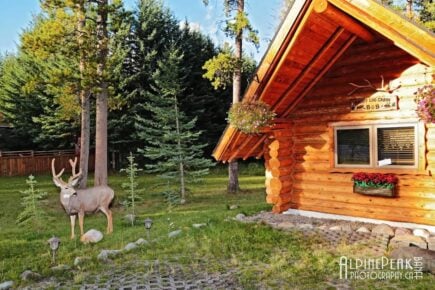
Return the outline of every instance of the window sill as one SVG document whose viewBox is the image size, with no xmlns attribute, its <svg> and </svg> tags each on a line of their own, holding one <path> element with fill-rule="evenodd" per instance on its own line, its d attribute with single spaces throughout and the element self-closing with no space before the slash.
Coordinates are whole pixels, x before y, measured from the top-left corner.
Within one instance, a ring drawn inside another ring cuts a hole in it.
<svg viewBox="0 0 435 290">
<path fill-rule="evenodd" d="M 377 173 L 391 173 L 399 175 L 409 175 L 432 176 L 431 171 L 429 170 L 410 169 L 390 168 L 331 168 L 328 173 L 354 173 L 358 172 Z"/>
</svg>

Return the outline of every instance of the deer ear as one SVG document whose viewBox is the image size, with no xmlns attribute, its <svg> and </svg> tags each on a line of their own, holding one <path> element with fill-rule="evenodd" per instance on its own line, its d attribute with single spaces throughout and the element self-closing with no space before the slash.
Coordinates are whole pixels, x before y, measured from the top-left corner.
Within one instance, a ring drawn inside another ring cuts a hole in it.
<svg viewBox="0 0 435 290">
<path fill-rule="evenodd" d="M 53 180 L 54 184 L 58 187 L 62 187 L 62 183 L 56 178 L 53 178 Z"/>
</svg>

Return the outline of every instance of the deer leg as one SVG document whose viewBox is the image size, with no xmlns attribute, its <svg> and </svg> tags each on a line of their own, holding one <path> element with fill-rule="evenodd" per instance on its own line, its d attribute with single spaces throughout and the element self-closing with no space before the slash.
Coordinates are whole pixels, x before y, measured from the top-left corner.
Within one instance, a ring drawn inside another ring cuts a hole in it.
<svg viewBox="0 0 435 290">
<path fill-rule="evenodd" d="M 107 226 L 106 233 L 109 234 L 113 232 L 112 214 L 111 210 L 107 208 L 100 208 L 101 211 L 106 215 L 107 221 Z"/>
<path fill-rule="evenodd" d="M 75 230 L 75 225 L 76 215 L 70 215 L 71 229 L 71 239 L 74 239 L 75 237 L 74 228 Z"/>
<path fill-rule="evenodd" d="M 80 233 L 82 237 L 84 233 L 83 227 L 84 221 L 84 213 L 80 213 L 80 212 L 78 213 L 79 219 Z"/>
</svg>

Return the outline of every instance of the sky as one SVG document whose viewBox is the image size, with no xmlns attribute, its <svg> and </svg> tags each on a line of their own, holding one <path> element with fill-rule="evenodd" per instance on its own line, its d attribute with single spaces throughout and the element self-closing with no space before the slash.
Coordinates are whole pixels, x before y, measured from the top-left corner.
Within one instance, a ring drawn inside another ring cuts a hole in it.
<svg viewBox="0 0 435 290">
<path fill-rule="evenodd" d="M 164 4 L 174 13 L 175 17 L 181 21 L 187 20 L 191 23 L 191 27 L 195 27 L 211 37 L 216 44 L 221 45 L 226 41 L 225 36 L 221 30 L 222 25 L 221 22 L 224 17 L 222 5 L 222 0 L 209 0 L 209 6 L 203 6 L 203 0 L 163 0 Z M 39 0 L 0 0 L 0 43 L 0 54 L 7 52 L 16 52 L 16 48 L 19 41 L 19 34 L 30 24 L 32 17 L 40 11 L 39 6 Z M 263 55 L 279 24 L 280 11 L 282 0 L 247 0 L 245 6 L 247 12 L 254 28 L 259 31 L 260 41 L 260 47 L 258 51 L 251 45 L 245 45 L 246 52 L 253 55 L 258 62 Z M 127 8 L 133 8 L 137 0 L 124 0 Z"/>
</svg>

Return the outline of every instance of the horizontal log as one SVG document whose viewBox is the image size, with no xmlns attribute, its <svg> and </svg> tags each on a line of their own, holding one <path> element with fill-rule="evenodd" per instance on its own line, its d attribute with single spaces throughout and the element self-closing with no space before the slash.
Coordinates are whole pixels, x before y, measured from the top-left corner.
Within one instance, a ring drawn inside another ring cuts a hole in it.
<svg viewBox="0 0 435 290">
<path fill-rule="evenodd" d="M 271 172 L 273 177 L 277 177 L 277 178 L 282 176 L 286 176 L 292 174 L 294 170 L 293 165 L 291 166 L 280 168 L 271 168 Z"/>
<path fill-rule="evenodd" d="M 434 219 L 435 222 L 435 210 L 413 209 L 390 206 L 373 205 L 360 204 L 325 200 L 309 198 L 298 196 L 298 194 L 295 190 L 292 197 L 292 202 L 298 204 L 314 205 L 335 208 L 340 208 L 352 211 L 352 210 L 361 212 L 377 214 L 383 214 L 391 216 L 398 216 L 396 217 L 404 216 L 404 212 L 406 212 L 406 217 L 407 217 Z"/>
<path fill-rule="evenodd" d="M 323 212 L 325 213 L 338 214 L 359 217 L 379 219 L 394 221 L 403 222 L 409 222 L 423 224 L 431 225 L 435 225 L 435 219 L 431 218 L 424 217 L 418 216 L 418 217 L 403 215 L 393 215 L 386 213 L 381 210 L 372 211 L 368 212 L 364 209 L 360 210 L 356 210 L 354 209 L 350 210 L 345 207 L 341 207 L 336 205 L 329 204 L 329 206 L 324 205 L 320 205 L 317 203 L 293 204 L 290 204 L 291 208 L 295 208 L 303 210 Z"/>
<path fill-rule="evenodd" d="M 337 114 L 319 114 L 315 117 L 313 117 L 313 113 L 306 115 L 300 115 L 292 114 L 291 117 L 295 119 L 295 123 L 320 122 L 320 123 L 327 122 L 353 121 L 382 121 L 402 119 L 404 120 L 407 119 L 414 120 L 418 117 L 415 111 L 411 110 L 409 111 L 402 110 L 398 111 L 387 111 L 379 112 L 357 113 Z"/>
<path fill-rule="evenodd" d="M 270 160 L 269 165 L 271 169 L 275 169 L 284 168 L 294 164 L 294 161 L 292 156 L 287 156 L 282 158 L 276 159 L 274 158 Z"/>
<path fill-rule="evenodd" d="M 370 204 L 380 205 L 419 209 L 435 210 L 435 198 L 430 198 L 407 196 L 402 196 L 400 187 L 397 189 L 398 193 L 397 197 L 391 198 L 372 196 L 367 196 L 353 193 L 353 183 L 351 183 L 347 186 L 334 185 L 330 184 L 318 184 L 300 183 L 295 182 L 292 187 L 301 191 L 296 196 L 301 196 L 326 200 L 337 201 L 351 203 L 372 205 Z"/>
</svg>

